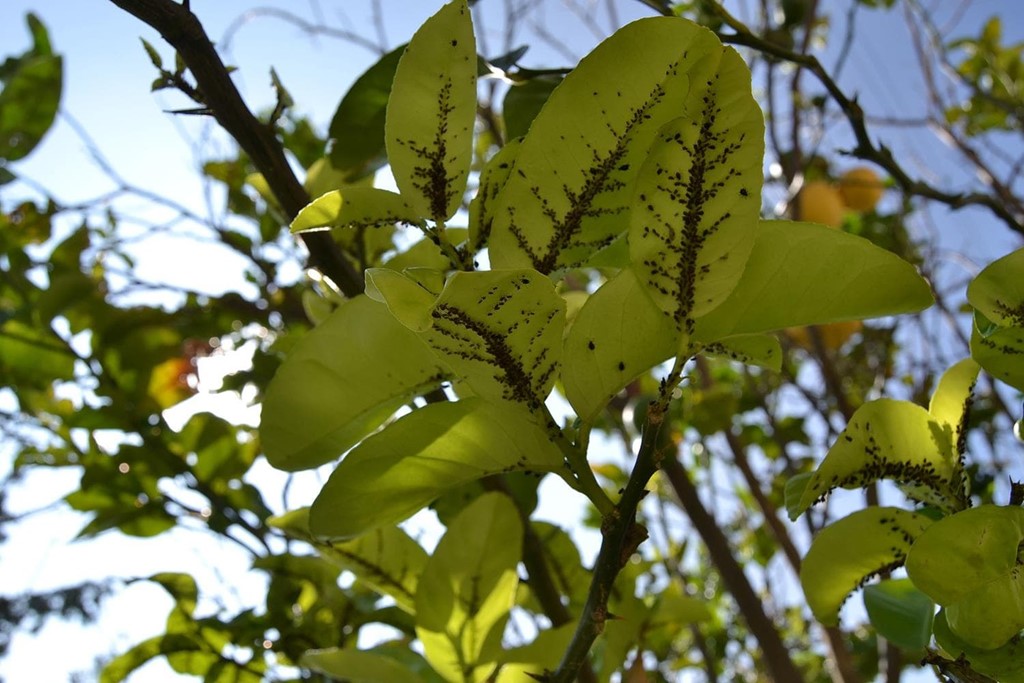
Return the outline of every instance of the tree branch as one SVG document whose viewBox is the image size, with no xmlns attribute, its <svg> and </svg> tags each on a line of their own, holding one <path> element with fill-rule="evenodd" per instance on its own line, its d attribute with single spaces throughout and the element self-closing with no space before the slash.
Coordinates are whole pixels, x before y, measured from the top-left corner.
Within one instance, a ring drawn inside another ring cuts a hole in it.
<svg viewBox="0 0 1024 683">
<path fill-rule="evenodd" d="M 577 672 L 586 664 L 589 652 L 595 640 L 603 631 L 608 615 L 607 606 L 618 574 L 648 535 L 647 529 L 636 521 L 637 509 L 647 493 L 646 485 L 660 466 L 665 454 L 660 437 L 662 425 L 675 387 L 679 384 L 683 368 L 690 353 L 678 355 L 671 371 L 660 383 L 658 398 L 648 406 L 641 442 L 629 479 L 618 502 L 602 519 L 602 543 L 595 564 L 586 602 L 576 630 L 557 670 L 552 674 L 537 679 L 548 683 L 571 683 L 576 680 Z"/>
<path fill-rule="evenodd" d="M 856 100 L 846 96 L 815 56 L 790 51 L 756 36 L 737 21 L 736 25 L 730 24 L 736 33 L 718 35 L 724 43 L 749 47 L 805 68 L 814 74 L 840 108 L 848 122 L 857 143 L 850 153 L 854 156 L 874 163 L 886 170 L 899 186 L 908 194 L 938 201 L 954 209 L 970 206 L 980 206 L 986 208 L 1005 223 L 1013 231 L 1024 236 L 1024 216 L 1017 215 L 998 198 L 989 194 L 976 192 L 966 193 L 955 193 L 941 190 L 925 182 L 913 178 L 899 165 L 886 145 L 873 143 L 865 123 L 865 114 Z"/>
<path fill-rule="evenodd" d="M 733 555 L 728 540 L 715 520 L 704 506 L 693 483 L 688 474 L 676 458 L 670 457 L 663 460 L 661 466 L 694 527 L 703 540 L 713 561 L 745 620 L 750 631 L 758 641 L 773 681 L 801 681 L 803 677 L 793 662 L 774 624 L 764 611 L 762 602 L 755 593 L 742 568 Z"/>
<path fill-rule="evenodd" d="M 170 0 L 109 0 L 114 4 L 152 27 L 178 52 L 195 79 L 197 87 L 212 115 L 242 148 L 265 179 L 285 213 L 293 218 L 311 199 L 293 172 L 272 127 L 259 121 L 247 107 L 199 20 L 187 7 Z M 312 264 L 333 280 L 347 296 L 354 296 L 363 291 L 362 277 L 346 259 L 328 232 L 307 234 L 302 237 L 309 250 Z"/>
<path fill-rule="evenodd" d="M 658 447 L 658 437 L 664 417 L 667 400 L 653 402 L 649 408 L 643 437 L 631 475 L 620 499 L 613 511 L 604 518 L 602 525 L 603 540 L 593 571 L 593 576 L 584 609 L 571 642 L 557 670 L 546 678 L 538 679 L 550 683 L 572 683 L 581 667 L 585 664 L 592 644 L 602 632 L 608 616 L 607 605 L 616 578 L 624 565 L 647 536 L 647 530 L 636 522 L 636 511 L 646 492 L 646 485 L 657 469 L 661 455 Z"/>
<path fill-rule="evenodd" d="M 899 164 L 885 145 L 873 143 L 865 123 L 865 115 L 855 98 L 847 97 L 816 57 L 787 49 L 753 33 L 747 26 L 735 18 L 716 0 L 706 3 L 735 33 L 717 34 L 724 43 L 744 46 L 789 62 L 814 74 L 842 111 L 850 126 L 857 143 L 851 155 L 874 163 L 885 169 L 900 187 L 908 194 L 938 201 L 954 209 L 970 206 L 981 206 L 989 210 L 1015 232 L 1024 235 L 1024 215 L 1017 214 L 996 196 L 979 192 L 963 193 L 946 192 L 920 180 L 913 179 Z M 664 16 L 673 16 L 672 6 L 662 0 L 638 0 Z"/>
</svg>

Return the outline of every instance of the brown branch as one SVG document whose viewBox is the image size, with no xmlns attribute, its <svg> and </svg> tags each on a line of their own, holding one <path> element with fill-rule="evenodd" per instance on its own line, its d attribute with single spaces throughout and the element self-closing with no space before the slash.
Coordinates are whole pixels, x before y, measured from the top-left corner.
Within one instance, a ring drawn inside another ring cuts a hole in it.
<svg viewBox="0 0 1024 683">
<path fill-rule="evenodd" d="M 232 136 L 263 176 L 286 214 L 292 219 L 309 202 L 310 198 L 288 164 L 284 151 L 272 127 L 259 121 L 247 107 L 199 20 L 187 7 L 170 0 L 109 0 L 114 4 L 155 29 L 178 53 L 188 67 L 210 112 L 222 127 Z M 327 232 L 306 234 L 302 237 L 309 250 L 312 264 L 333 280 L 346 295 L 354 296 L 363 291 L 363 279 Z"/>
<path fill-rule="evenodd" d="M 660 465 L 696 530 L 703 540 L 712 560 L 730 593 L 736 602 L 751 633 L 758 641 L 772 679 L 776 681 L 800 681 L 804 678 L 793 661 L 775 625 L 765 612 L 763 605 L 733 554 L 728 540 L 701 500 L 696 488 L 685 469 L 675 457 L 666 457 Z"/>
<path fill-rule="evenodd" d="M 631 474 L 620 499 L 611 513 L 605 516 L 602 522 L 602 543 L 595 564 L 586 602 L 572 639 L 557 670 L 551 674 L 537 679 L 547 683 L 571 683 L 577 680 L 577 673 L 586 662 L 593 643 L 602 632 L 608 616 L 608 603 L 616 577 L 637 548 L 647 537 L 647 529 L 636 521 L 637 510 L 646 493 L 646 485 L 658 468 L 663 454 L 659 446 L 659 436 L 672 389 L 676 385 L 682 365 L 678 363 L 670 376 L 674 381 L 663 380 L 659 398 L 649 406 L 643 436 Z"/>
</svg>

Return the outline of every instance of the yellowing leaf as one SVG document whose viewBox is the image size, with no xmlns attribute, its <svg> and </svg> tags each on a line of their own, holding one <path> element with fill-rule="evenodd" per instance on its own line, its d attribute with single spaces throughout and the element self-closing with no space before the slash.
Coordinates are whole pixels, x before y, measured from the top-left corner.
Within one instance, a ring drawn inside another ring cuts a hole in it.
<svg viewBox="0 0 1024 683">
<path fill-rule="evenodd" d="M 433 325 L 422 333 L 424 339 L 479 396 L 496 401 L 513 401 L 534 410 L 540 409 L 554 383 L 561 359 L 562 335 L 565 323 L 565 302 L 557 293 L 549 279 L 532 270 L 498 270 L 482 272 L 458 272 L 450 278 L 431 313 Z"/>
<path fill-rule="evenodd" d="M 307 651 L 300 660 L 301 665 L 336 679 L 344 680 L 350 683 L 380 683 L 384 681 L 391 683 L 423 683 L 421 678 L 394 659 L 374 652 L 343 648 L 327 648 Z"/>
<path fill-rule="evenodd" d="M 950 657 L 955 660 L 964 657 L 972 670 L 992 677 L 1001 683 L 1024 683 L 1024 639 L 1014 639 L 995 649 L 979 648 L 968 643 L 954 634 L 947 623 L 945 610 L 940 610 L 934 621 L 934 634 L 937 645 Z"/>
<path fill-rule="evenodd" d="M 423 548 L 400 528 L 392 526 L 377 528 L 351 541 L 327 544 L 316 544 L 320 553 L 334 564 L 352 573 L 358 580 L 382 594 L 393 598 L 397 606 L 412 614 L 415 609 L 415 597 L 419 580 L 427 560 L 427 555 Z"/>
<path fill-rule="evenodd" d="M 1015 388 L 1024 391 L 1024 327 L 998 327 L 986 334 L 982 334 L 975 326 L 972 332 L 971 343 L 971 354 L 975 361 L 994 377 Z"/>
<path fill-rule="evenodd" d="M 676 353 L 679 335 L 673 323 L 652 301 L 632 270 L 626 269 L 593 293 L 577 314 L 565 342 L 565 365 L 561 376 L 566 397 L 583 421 L 592 421 L 611 398 L 637 376 Z"/>
<path fill-rule="evenodd" d="M 982 270 L 969 285 L 967 291 L 968 302 L 989 320 L 1001 327 L 1013 327 L 1024 328 L 1024 249 L 1019 249 L 992 263 Z"/>
<path fill-rule="evenodd" d="M 291 229 L 293 233 L 329 229 L 333 227 L 359 229 L 384 227 L 402 223 L 408 224 L 417 222 L 419 217 L 414 209 L 399 195 L 386 190 L 370 187 L 348 187 L 341 190 L 333 190 L 321 196 L 302 209 L 292 222 Z"/>
<path fill-rule="evenodd" d="M 776 371 L 781 370 L 782 353 L 781 346 L 776 336 L 765 334 L 751 334 L 731 337 L 706 345 L 701 353 L 714 357 L 725 358 L 746 364 L 755 365 Z"/>
<path fill-rule="evenodd" d="M 410 276 L 388 268 L 373 268 L 366 271 L 365 276 L 367 297 L 386 305 L 393 316 L 406 327 L 415 332 L 420 332 L 430 327 L 433 323 L 431 313 L 438 294 L 429 290 Z"/>
<path fill-rule="evenodd" d="M 485 247 L 488 243 L 494 218 L 496 200 L 511 172 L 514 160 L 519 151 L 520 140 L 512 140 L 505 145 L 486 165 L 481 173 L 477 192 L 469 206 L 469 242 L 474 253 Z"/>
<path fill-rule="evenodd" d="M 945 608 L 946 620 L 953 633 L 974 647 L 992 649 L 1002 646 L 1024 627 L 1024 571 L 1019 560 L 1020 545 L 1024 539 L 1024 508 L 983 505 L 945 518 L 937 522 L 916 541 L 907 560 L 907 573 L 916 586 Z"/>
<path fill-rule="evenodd" d="M 951 441 L 954 445 L 954 451 L 958 456 L 963 454 L 965 447 L 967 419 L 971 396 L 980 368 L 974 360 L 967 358 L 956 363 L 943 373 L 929 403 L 929 413 L 937 420 L 948 428 Z"/>
</svg>

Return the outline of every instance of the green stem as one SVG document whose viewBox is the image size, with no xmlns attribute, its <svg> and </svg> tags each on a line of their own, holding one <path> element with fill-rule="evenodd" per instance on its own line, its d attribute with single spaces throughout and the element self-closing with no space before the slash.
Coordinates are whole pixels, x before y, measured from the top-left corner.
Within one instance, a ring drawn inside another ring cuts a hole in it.
<svg viewBox="0 0 1024 683">
<path fill-rule="evenodd" d="M 573 476 L 563 475 L 563 479 L 571 486 L 585 495 L 595 506 L 603 516 L 613 513 L 616 506 L 595 477 L 586 456 L 586 451 L 579 448 L 570 442 L 559 429 L 559 435 L 554 440 L 571 468 Z"/>
</svg>

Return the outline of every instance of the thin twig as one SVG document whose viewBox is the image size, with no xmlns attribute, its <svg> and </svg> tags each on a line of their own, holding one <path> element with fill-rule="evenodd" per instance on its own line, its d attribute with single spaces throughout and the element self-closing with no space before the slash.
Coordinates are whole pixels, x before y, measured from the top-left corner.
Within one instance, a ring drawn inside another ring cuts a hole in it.
<svg viewBox="0 0 1024 683">
<path fill-rule="evenodd" d="M 227 70 L 197 17 L 173 0 L 109 0 L 114 4 L 158 31 L 164 39 L 176 49 L 188 67 L 213 116 L 249 156 L 268 184 L 287 216 L 292 219 L 310 202 L 310 198 L 293 172 L 273 129 L 257 119 L 242 99 Z M 363 291 L 363 278 L 345 257 L 328 232 L 315 232 L 303 236 L 310 253 L 310 261 L 327 276 L 331 278 L 346 295 L 355 296 Z"/>
</svg>

